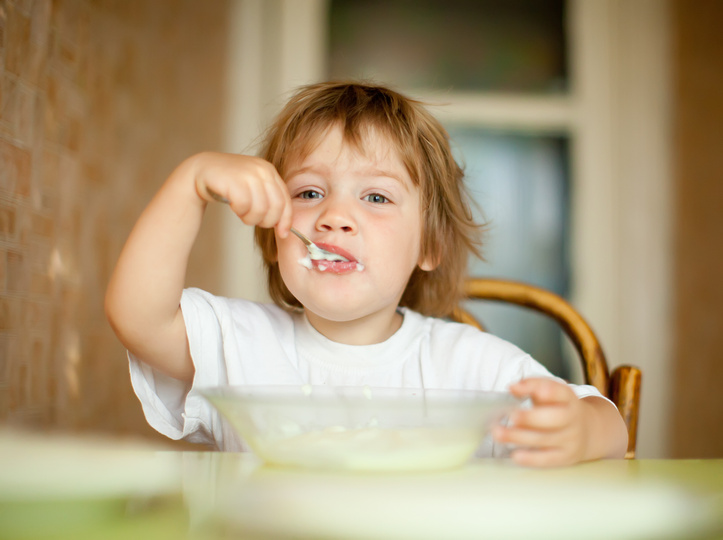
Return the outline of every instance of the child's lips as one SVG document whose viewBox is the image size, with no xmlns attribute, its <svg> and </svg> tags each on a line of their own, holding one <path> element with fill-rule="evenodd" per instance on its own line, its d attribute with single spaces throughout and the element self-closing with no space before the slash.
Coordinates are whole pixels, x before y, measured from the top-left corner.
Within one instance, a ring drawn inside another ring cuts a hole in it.
<svg viewBox="0 0 723 540">
<path fill-rule="evenodd" d="M 318 247 L 330 252 L 341 256 L 345 258 L 350 262 L 355 264 L 358 262 L 356 258 L 347 251 L 338 246 L 323 243 L 319 242 L 314 242 Z M 319 260 L 318 262 L 323 263 L 329 263 L 330 261 Z"/>
<path fill-rule="evenodd" d="M 310 259 L 311 267 L 323 273 L 338 274 L 346 274 L 352 272 L 360 272 L 364 270 L 364 265 L 359 262 L 352 254 L 338 246 L 321 243 L 316 243 L 317 246 L 334 254 L 337 254 L 349 260 L 345 261 L 332 261 L 321 259 Z"/>
</svg>

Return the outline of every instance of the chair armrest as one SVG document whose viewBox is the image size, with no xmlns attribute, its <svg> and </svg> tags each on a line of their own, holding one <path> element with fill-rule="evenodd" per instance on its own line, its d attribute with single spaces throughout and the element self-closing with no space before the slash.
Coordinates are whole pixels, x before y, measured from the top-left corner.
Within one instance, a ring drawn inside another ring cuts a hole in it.
<svg viewBox="0 0 723 540">
<path fill-rule="evenodd" d="M 627 459 L 631 459 L 635 457 L 638 419 L 639 413 L 641 380 L 642 376 L 640 369 L 634 366 L 622 365 L 616 368 L 613 372 L 610 379 L 610 397 L 617 407 L 625 422 L 628 432 L 628 448 L 625 457 Z"/>
</svg>

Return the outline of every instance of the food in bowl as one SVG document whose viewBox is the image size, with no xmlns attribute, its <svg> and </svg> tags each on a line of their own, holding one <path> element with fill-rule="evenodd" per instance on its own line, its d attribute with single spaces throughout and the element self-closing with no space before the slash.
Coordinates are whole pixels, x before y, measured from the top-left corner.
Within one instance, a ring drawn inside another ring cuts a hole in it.
<svg viewBox="0 0 723 540">
<path fill-rule="evenodd" d="M 303 386 L 229 386 L 206 389 L 203 394 L 230 423 L 245 442 L 266 464 L 351 471 L 418 471 L 450 468 L 463 465 L 475 452 L 492 424 L 500 420 L 520 402 L 510 394 L 461 390 L 401 389 L 358 387 Z"/>
</svg>

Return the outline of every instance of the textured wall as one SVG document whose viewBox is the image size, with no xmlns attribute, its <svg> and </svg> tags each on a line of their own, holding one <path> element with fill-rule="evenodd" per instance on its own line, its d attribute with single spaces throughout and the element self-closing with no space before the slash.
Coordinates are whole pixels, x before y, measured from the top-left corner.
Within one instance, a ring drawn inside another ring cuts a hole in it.
<svg viewBox="0 0 723 540">
<path fill-rule="evenodd" d="M 107 280 L 122 245 L 140 211 L 178 161 L 199 150 L 221 147 L 226 36 L 226 0 L 0 0 L 0 423 L 50 429 L 89 430 L 150 434 L 129 384 L 124 353 L 104 319 L 102 303 Z M 190 284 L 213 288 L 218 282 L 219 259 L 213 240 L 217 226 L 213 220 L 206 225 L 190 268 Z"/>
<path fill-rule="evenodd" d="M 675 50 L 675 142 L 674 147 L 676 190 L 675 260 L 676 264 L 675 319 L 677 333 L 675 343 L 676 370 L 674 377 L 672 448 L 674 457 L 723 457 L 723 394 L 720 387 L 723 381 L 723 129 L 723 44 L 720 34 L 720 27 L 723 20 L 723 3 L 719 0 L 677 1 L 673 2 Z"/>
</svg>

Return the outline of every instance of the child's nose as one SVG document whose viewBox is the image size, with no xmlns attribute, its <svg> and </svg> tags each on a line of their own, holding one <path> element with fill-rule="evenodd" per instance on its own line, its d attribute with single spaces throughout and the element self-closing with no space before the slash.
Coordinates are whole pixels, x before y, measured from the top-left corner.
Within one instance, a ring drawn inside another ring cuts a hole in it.
<svg viewBox="0 0 723 540">
<path fill-rule="evenodd" d="M 357 228 L 356 223 L 352 215 L 352 210 L 348 202 L 337 198 L 327 197 L 323 204 L 323 209 L 316 223 L 317 230 L 324 231 L 334 231 L 336 230 L 348 233 L 356 232 Z"/>
</svg>

